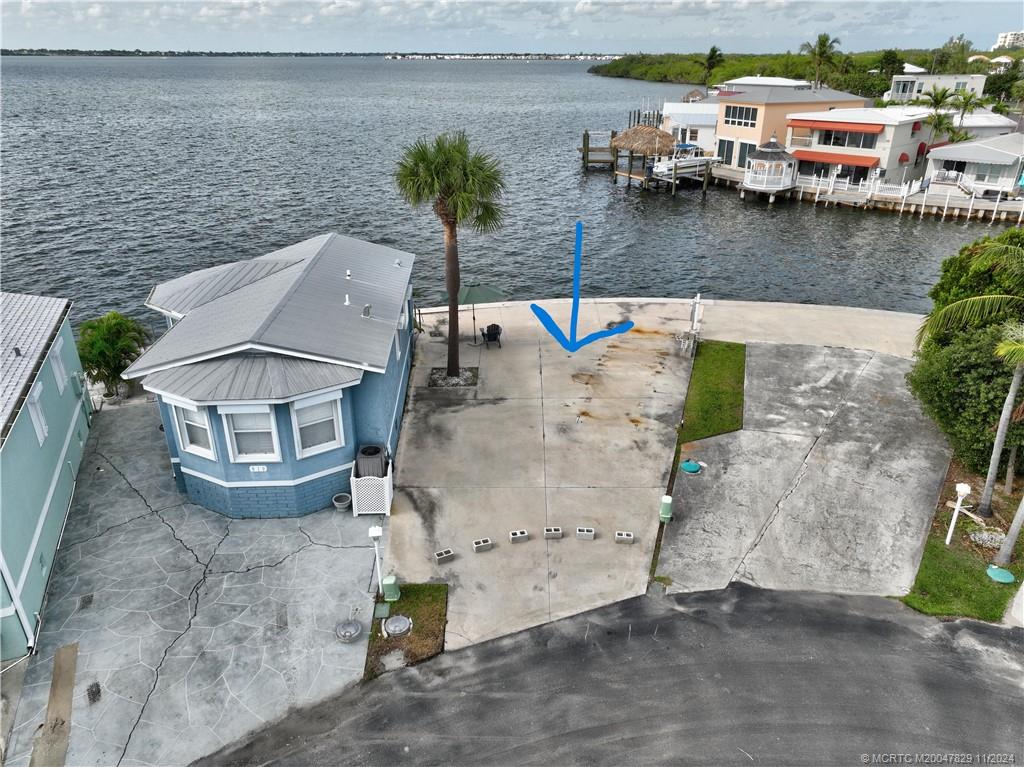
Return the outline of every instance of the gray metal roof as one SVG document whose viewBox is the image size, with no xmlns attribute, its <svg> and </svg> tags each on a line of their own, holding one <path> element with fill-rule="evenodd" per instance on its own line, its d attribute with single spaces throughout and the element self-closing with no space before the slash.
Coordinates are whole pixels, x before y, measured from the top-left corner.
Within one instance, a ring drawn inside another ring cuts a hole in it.
<svg viewBox="0 0 1024 767">
<path fill-rule="evenodd" d="M 719 101 L 725 103 L 766 104 L 815 103 L 841 101 L 855 101 L 866 105 L 870 101 L 854 94 L 827 88 L 810 88 L 771 86 L 744 86 L 744 90 L 739 93 L 727 95 L 719 94 Z"/>
<path fill-rule="evenodd" d="M 247 350 L 266 351 L 382 372 L 386 367 L 410 280 L 414 255 L 334 233 L 304 241 L 254 260 L 275 262 L 280 267 L 224 294 L 195 283 L 186 284 L 190 300 L 208 295 L 206 302 L 196 305 L 126 371 L 125 378 L 135 378 L 166 369 Z M 205 278 L 223 285 L 227 270 L 216 270 Z M 365 305 L 370 305 L 369 317 L 362 316 Z"/>
<path fill-rule="evenodd" d="M 748 153 L 747 158 L 751 160 L 784 161 L 791 160 L 795 160 L 794 156 L 785 151 L 784 147 L 778 143 L 777 136 L 773 133 L 769 141 L 763 144 L 753 151 Z"/>
<path fill-rule="evenodd" d="M 363 371 L 346 366 L 278 355 L 257 354 L 238 354 L 177 367 L 151 374 L 144 379 L 143 384 L 146 389 L 200 403 L 263 400 L 288 400 L 310 393 L 354 384 L 361 380 Z"/>
<path fill-rule="evenodd" d="M 0 292 L 0 357 L 2 368 L 0 385 L 0 445 L 5 438 L 23 401 L 36 378 L 39 369 L 71 305 L 66 299 Z"/>
<path fill-rule="evenodd" d="M 1008 165 L 1019 162 L 1024 156 L 1024 133 L 1011 133 L 993 137 L 950 144 L 931 150 L 928 155 L 929 159 L 949 160 L 980 163 L 988 163 L 1000 165 Z"/>
<path fill-rule="evenodd" d="M 196 307 L 254 282 L 299 262 L 299 259 L 256 259 L 249 261 L 229 263 L 192 273 L 155 286 L 146 302 L 147 306 L 175 318 L 180 318 Z"/>
</svg>

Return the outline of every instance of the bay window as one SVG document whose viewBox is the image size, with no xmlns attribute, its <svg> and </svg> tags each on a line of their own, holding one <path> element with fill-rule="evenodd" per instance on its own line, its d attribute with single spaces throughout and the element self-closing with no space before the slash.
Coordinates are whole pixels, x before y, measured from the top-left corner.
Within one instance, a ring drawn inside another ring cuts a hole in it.
<svg viewBox="0 0 1024 767">
<path fill-rule="evenodd" d="M 223 419 L 231 461 L 238 463 L 250 463 L 268 461 L 277 461 L 281 459 L 273 410 L 271 405 L 226 405 L 218 407 Z"/>
<path fill-rule="evenodd" d="M 344 442 L 340 410 L 340 392 L 333 392 L 328 394 L 297 401 L 292 404 L 292 419 L 296 453 L 299 458 L 304 458 L 343 446 Z"/>
<path fill-rule="evenodd" d="M 180 448 L 184 451 L 212 460 L 216 458 L 213 445 L 207 409 L 203 407 L 193 409 L 179 405 L 172 405 L 179 439 Z"/>
</svg>

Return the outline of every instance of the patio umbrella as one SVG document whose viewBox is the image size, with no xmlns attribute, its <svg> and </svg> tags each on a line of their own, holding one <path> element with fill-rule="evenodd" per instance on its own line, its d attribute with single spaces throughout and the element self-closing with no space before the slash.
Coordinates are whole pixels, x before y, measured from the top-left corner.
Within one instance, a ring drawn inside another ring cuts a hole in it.
<svg viewBox="0 0 1024 767">
<path fill-rule="evenodd" d="M 475 342 L 476 336 L 475 303 L 490 303 L 502 301 L 506 298 L 498 289 L 481 283 L 470 282 L 462 284 L 458 293 L 458 305 L 471 305 L 473 320 L 473 337 Z M 444 293 L 441 299 L 445 302 L 449 301 L 448 294 Z"/>
</svg>

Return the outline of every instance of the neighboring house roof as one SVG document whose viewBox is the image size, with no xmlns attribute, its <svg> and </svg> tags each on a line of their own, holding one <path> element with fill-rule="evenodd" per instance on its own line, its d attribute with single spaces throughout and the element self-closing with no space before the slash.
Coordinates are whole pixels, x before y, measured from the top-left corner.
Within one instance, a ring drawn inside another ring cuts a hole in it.
<svg viewBox="0 0 1024 767">
<path fill-rule="evenodd" d="M 754 75 L 756 76 L 746 76 L 733 79 L 724 82 L 720 85 L 735 86 L 759 86 L 796 87 L 811 87 L 811 82 L 804 80 L 800 80 L 782 77 Z"/>
<path fill-rule="evenodd" d="M 903 70 L 904 74 L 924 74 L 929 71 L 925 68 L 905 62 L 903 65 Z"/>
<path fill-rule="evenodd" d="M 185 365 L 150 374 L 145 378 L 144 385 L 147 390 L 178 397 L 197 403 L 208 403 L 258 400 L 285 401 L 306 394 L 352 385 L 361 381 L 364 371 L 351 367 L 286 356 L 259 354 L 239 354 Z"/>
<path fill-rule="evenodd" d="M 720 94 L 719 101 L 731 103 L 762 104 L 815 103 L 826 103 L 848 101 L 858 101 L 863 104 L 869 101 L 854 94 L 827 88 L 814 89 L 809 87 L 774 87 L 753 87 L 736 94 L 725 96 Z"/>
<path fill-rule="evenodd" d="M 963 119 L 963 129 L 992 128 L 1005 128 L 1009 130 L 1015 130 L 1017 126 L 1016 121 L 1003 115 L 998 114 L 987 110 L 980 110 L 973 113 L 966 114 Z M 960 125 L 960 120 L 959 113 L 954 109 L 948 113 L 954 118 L 955 124 Z"/>
<path fill-rule="evenodd" d="M 251 262 L 237 262 L 235 275 L 242 275 L 244 263 L 252 267 L 239 287 L 224 292 L 226 270 L 204 270 L 211 286 L 188 282 L 177 285 L 181 290 L 153 290 L 151 304 L 162 296 L 185 297 L 192 308 L 125 371 L 125 378 L 136 378 L 168 369 L 247 351 L 259 351 L 382 372 L 386 368 L 392 344 L 405 303 L 414 258 L 412 254 L 333 233 L 313 238 L 254 260 L 275 262 L 275 268 L 263 271 Z M 364 307 L 369 305 L 368 316 L 364 316 Z M 194 304 L 201 296 L 205 302 Z"/>
<path fill-rule="evenodd" d="M 0 445 L 5 439 L 22 404 L 37 376 L 39 370 L 71 306 L 71 302 L 66 299 L 5 292 L 0 292 L 0 358 L 2 362 L 2 375 L 0 379 Z"/>
<path fill-rule="evenodd" d="M 809 112 L 800 112 L 787 114 L 787 120 L 802 121 L 848 123 L 879 125 L 896 125 L 924 120 L 931 112 L 926 107 L 912 106 L 897 106 L 895 107 L 876 108 L 870 107 L 848 108 Z"/>
<path fill-rule="evenodd" d="M 947 160 L 1004 165 L 1008 165 L 1019 162 L 1024 156 L 1024 133 L 1011 133 L 1003 135 L 963 142 L 948 144 L 932 150 L 928 155 L 930 159 Z"/>
</svg>

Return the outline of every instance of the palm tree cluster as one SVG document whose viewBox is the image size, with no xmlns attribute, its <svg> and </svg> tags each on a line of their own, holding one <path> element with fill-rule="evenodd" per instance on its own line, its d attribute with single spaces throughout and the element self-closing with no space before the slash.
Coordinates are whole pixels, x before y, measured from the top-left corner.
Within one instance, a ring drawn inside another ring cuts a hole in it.
<svg viewBox="0 0 1024 767">
<path fill-rule="evenodd" d="M 103 384 L 106 396 L 116 396 L 121 383 L 121 375 L 138 356 L 150 339 L 150 333 L 138 320 L 113 311 L 101 317 L 84 321 L 79 330 L 78 351 L 84 370 L 92 380 Z"/>
<path fill-rule="evenodd" d="M 925 105 L 931 110 L 931 114 L 924 121 L 930 128 L 929 145 L 936 137 L 945 136 L 947 141 L 954 143 L 969 140 L 972 136 L 963 127 L 965 117 L 988 103 L 987 99 L 969 91 L 955 93 L 947 87 L 934 87 L 930 90 L 924 93 L 918 103 Z M 956 120 L 952 119 L 955 115 L 959 116 Z"/>
<path fill-rule="evenodd" d="M 822 83 L 822 71 L 835 66 L 839 49 L 840 39 L 831 37 L 828 33 L 820 33 L 813 42 L 803 42 L 800 47 L 800 53 L 808 55 L 814 68 L 814 88 L 820 88 Z"/>
</svg>

